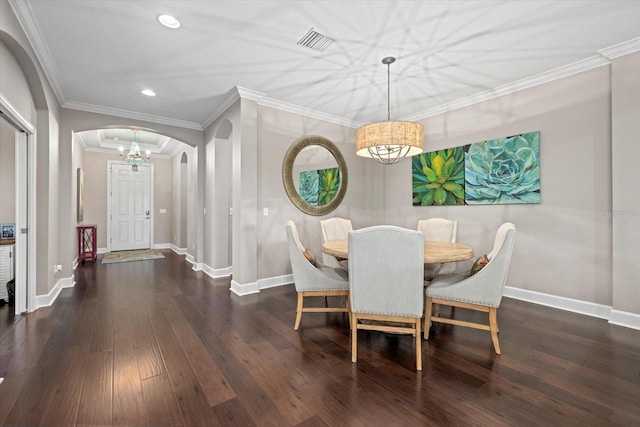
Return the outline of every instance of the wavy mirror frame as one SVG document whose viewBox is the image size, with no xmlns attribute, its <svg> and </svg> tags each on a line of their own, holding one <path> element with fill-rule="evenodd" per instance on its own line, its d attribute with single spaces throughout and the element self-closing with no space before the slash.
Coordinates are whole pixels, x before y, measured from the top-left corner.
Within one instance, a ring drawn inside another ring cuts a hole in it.
<svg viewBox="0 0 640 427">
<path fill-rule="evenodd" d="M 282 170 L 283 183 L 287 194 L 292 203 L 300 210 L 305 213 L 310 215 L 319 216 L 325 215 L 336 209 L 342 201 L 347 191 L 348 177 L 347 165 L 338 147 L 332 142 L 326 138 L 319 136 L 303 136 L 295 141 L 288 150 L 284 158 Z M 336 161 L 340 170 L 341 176 L 341 185 L 334 199 L 326 205 L 320 206 L 313 206 L 304 201 L 295 188 L 292 173 L 293 166 L 297 156 L 303 149 L 313 145 L 317 145 L 325 148 L 332 154 Z"/>
</svg>

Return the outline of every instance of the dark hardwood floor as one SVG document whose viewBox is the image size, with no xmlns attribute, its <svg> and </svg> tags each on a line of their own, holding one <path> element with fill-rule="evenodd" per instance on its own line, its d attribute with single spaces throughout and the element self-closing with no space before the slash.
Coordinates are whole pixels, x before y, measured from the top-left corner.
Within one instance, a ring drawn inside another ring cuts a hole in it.
<svg viewBox="0 0 640 427">
<path fill-rule="evenodd" d="M 488 332 L 437 324 L 423 348 L 424 371 L 415 372 L 412 337 L 369 332 L 359 333 L 359 363 L 351 364 L 348 324 L 346 314 L 304 314 L 299 333 L 293 330 L 296 296 L 292 286 L 267 289 L 256 295 L 239 297 L 229 292 L 229 280 L 215 280 L 194 271 L 184 258 L 165 250 L 166 259 L 105 265 L 91 263 L 78 267 L 75 288 L 65 289 L 52 307 L 39 309 L 0 329 L 0 375 L 6 378 L 0 386 L 0 424 L 14 426 L 306 426 L 494 426 L 505 425 L 528 426 L 627 426 L 640 424 L 640 332 L 611 325 L 604 321 L 505 298 L 499 311 L 501 356 L 495 356 Z M 457 310 L 456 317 L 464 317 L 463 310 Z"/>
</svg>

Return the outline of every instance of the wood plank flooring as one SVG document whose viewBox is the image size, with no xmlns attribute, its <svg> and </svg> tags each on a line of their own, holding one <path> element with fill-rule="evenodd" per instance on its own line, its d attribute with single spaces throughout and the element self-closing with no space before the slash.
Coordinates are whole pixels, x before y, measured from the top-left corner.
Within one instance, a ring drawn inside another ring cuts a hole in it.
<svg viewBox="0 0 640 427">
<path fill-rule="evenodd" d="M 499 311 L 501 357 L 494 354 L 489 333 L 441 324 L 433 326 L 430 341 L 423 341 L 424 370 L 416 373 L 412 337 L 370 332 L 359 333 L 359 361 L 351 364 L 348 322 L 345 313 L 304 314 L 299 332 L 294 331 L 296 295 L 292 285 L 270 289 L 243 298 L 229 292 L 229 280 L 215 280 L 194 271 L 184 258 L 165 250 L 166 259 L 105 265 L 88 263 L 77 268 L 75 288 L 63 290 L 54 305 L 7 322 L 0 329 L 0 375 L 6 378 L 0 386 L 0 425 L 19 426 L 461 426 L 621 426 L 640 425 L 640 331 L 610 325 L 605 321 L 505 298 Z M 456 318 L 480 319 L 480 315 L 457 310 Z"/>
</svg>

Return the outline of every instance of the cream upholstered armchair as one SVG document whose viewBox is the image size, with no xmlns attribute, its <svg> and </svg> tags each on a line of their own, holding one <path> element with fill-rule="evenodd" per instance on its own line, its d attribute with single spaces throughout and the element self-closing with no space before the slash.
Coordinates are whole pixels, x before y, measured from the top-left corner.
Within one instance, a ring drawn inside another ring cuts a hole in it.
<svg viewBox="0 0 640 427">
<path fill-rule="evenodd" d="M 417 229 L 423 232 L 425 240 L 450 242 L 455 244 L 457 235 L 457 221 L 441 218 L 431 218 L 427 219 L 419 220 Z M 425 281 L 430 281 L 438 274 L 450 274 L 456 272 L 456 262 L 441 264 L 424 264 L 424 277 Z"/>
<path fill-rule="evenodd" d="M 320 221 L 322 233 L 323 243 L 333 240 L 348 240 L 348 233 L 353 230 L 351 221 L 347 219 L 335 217 Z M 348 269 L 348 264 L 346 260 L 340 260 L 333 256 L 329 255 L 323 253 L 323 264 L 328 267 Z"/>
<path fill-rule="evenodd" d="M 498 338 L 497 309 L 500 305 L 510 263 L 516 231 L 514 224 L 510 223 L 503 223 L 498 229 L 495 237 L 493 249 L 488 255 L 489 262 L 478 272 L 470 276 L 465 276 L 452 274 L 444 275 L 438 275 L 425 290 L 425 303 L 424 338 L 428 339 L 431 322 L 438 322 L 490 331 L 496 354 L 501 354 Z M 433 304 L 446 305 L 485 312 L 489 315 L 489 324 L 470 322 L 436 316 L 432 316 L 432 310 Z"/>
<path fill-rule="evenodd" d="M 303 312 L 349 312 L 348 303 L 349 285 L 347 275 L 344 270 L 320 266 L 314 266 L 304 255 L 305 249 L 300 241 L 295 223 L 288 220 L 285 227 L 287 236 L 290 259 L 295 287 L 298 295 L 294 330 L 298 330 Z M 304 307 L 304 297 L 322 297 L 335 296 L 347 297 L 345 307 Z"/>
<path fill-rule="evenodd" d="M 411 334 L 415 337 L 416 369 L 422 371 L 421 340 L 420 331 L 423 312 L 423 281 L 424 239 L 421 232 L 393 226 L 376 226 L 349 232 L 349 280 L 351 307 L 351 327 L 352 361 L 357 362 L 357 331 L 361 329 L 396 333 Z"/>
</svg>

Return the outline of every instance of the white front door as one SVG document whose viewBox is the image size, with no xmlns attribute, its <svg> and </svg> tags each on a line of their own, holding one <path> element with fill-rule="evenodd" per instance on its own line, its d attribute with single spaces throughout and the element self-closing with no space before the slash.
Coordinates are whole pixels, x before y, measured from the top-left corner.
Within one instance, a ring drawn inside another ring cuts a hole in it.
<svg viewBox="0 0 640 427">
<path fill-rule="evenodd" d="M 111 180 L 110 215 L 110 250 L 115 251 L 123 250 L 146 249 L 151 247 L 150 235 L 152 204 L 152 188 L 151 184 L 152 170 L 151 165 L 139 165 L 137 171 L 133 171 L 131 165 L 112 163 L 110 168 Z"/>
</svg>

